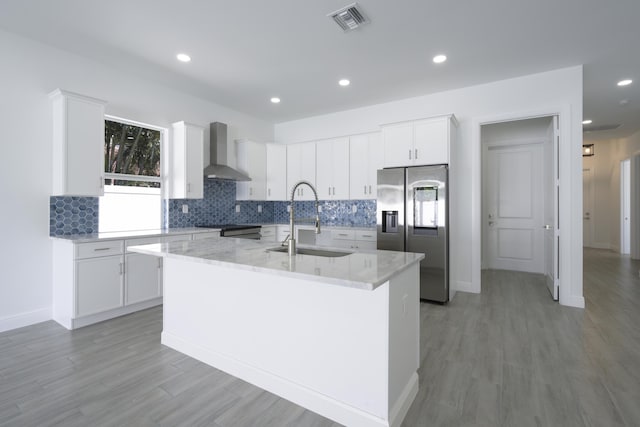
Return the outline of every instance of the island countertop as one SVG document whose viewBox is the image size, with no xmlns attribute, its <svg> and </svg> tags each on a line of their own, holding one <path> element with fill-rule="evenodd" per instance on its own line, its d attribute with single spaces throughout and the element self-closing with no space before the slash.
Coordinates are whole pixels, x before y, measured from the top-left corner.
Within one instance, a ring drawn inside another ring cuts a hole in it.
<svg viewBox="0 0 640 427">
<path fill-rule="evenodd" d="M 425 254 L 381 250 L 349 252 L 347 256 L 335 257 L 326 257 L 298 254 L 292 257 L 286 253 L 266 251 L 278 246 L 278 243 L 235 238 L 210 238 L 194 241 L 184 241 L 128 247 L 130 251 L 168 258 L 187 259 L 191 261 L 239 269 L 292 277 L 298 277 L 335 285 L 366 290 L 374 290 L 395 275 L 423 259 Z M 323 247 L 317 249 L 330 250 L 332 248 Z M 345 249 L 334 249 L 339 252 Z M 297 247 L 304 248 L 304 244 Z"/>
</svg>

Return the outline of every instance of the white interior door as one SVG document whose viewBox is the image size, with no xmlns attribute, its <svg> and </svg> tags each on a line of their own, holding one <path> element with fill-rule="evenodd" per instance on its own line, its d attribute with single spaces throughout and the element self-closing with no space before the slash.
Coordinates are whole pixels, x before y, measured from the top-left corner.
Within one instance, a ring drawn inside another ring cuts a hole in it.
<svg viewBox="0 0 640 427">
<path fill-rule="evenodd" d="M 544 273 L 544 244 L 543 161 L 543 141 L 536 143 L 526 143 L 518 145 L 498 145 L 486 144 L 486 207 L 484 220 L 486 224 L 487 249 L 486 266 L 490 268 L 540 273 Z"/>
<path fill-rule="evenodd" d="M 583 247 L 592 247 L 593 231 L 593 223 L 591 219 L 593 210 L 593 174 L 591 168 L 584 168 L 583 171 Z"/>
<path fill-rule="evenodd" d="M 630 201 L 631 193 L 630 186 L 631 182 L 630 177 L 630 160 L 628 159 L 621 162 L 621 241 L 620 250 L 621 254 L 630 254 L 630 240 L 631 236 L 630 227 L 630 219 L 631 215 L 630 208 Z"/>
<path fill-rule="evenodd" d="M 558 117 L 554 116 L 547 130 L 547 135 L 543 146 L 544 166 L 544 229 L 544 259 L 546 283 L 549 290 L 554 300 L 558 300 L 559 296 L 558 255 L 559 234 L 558 225 L 558 208 L 557 204 L 559 188 L 559 167 L 557 159 L 558 147 L 559 146 Z"/>
</svg>

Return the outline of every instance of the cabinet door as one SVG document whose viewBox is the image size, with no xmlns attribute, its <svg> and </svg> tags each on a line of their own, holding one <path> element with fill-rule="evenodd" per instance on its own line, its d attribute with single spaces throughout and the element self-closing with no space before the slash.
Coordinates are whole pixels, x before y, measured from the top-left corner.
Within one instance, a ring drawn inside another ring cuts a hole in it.
<svg viewBox="0 0 640 427">
<path fill-rule="evenodd" d="M 337 200 L 348 199 L 349 195 L 349 142 L 348 138 L 336 138 L 319 142 L 316 145 L 316 179 L 318 195 L 321 200 Z"/>
<path fill-rule="evenodd" d="M 383 168 L 383 149 L 381 141 L 380 133 L 373 133 L 369 134 L 355 135 L 350 138 L 350 199 L 376 199 L 377 195 L 377 170 Z"/>
<path fill-rule="evenodd" d="M 184 122 L 173 123 L 173 128 L 172 143 L 170 149 L 170 157 L 171 169 L 170 173 L 171 181 L 170 190 L 171 198 L 182 199 L 199 199 L 203 198 L 203 171 L 204 167 L 203 162 L 203 148 L 204 128 Z"/>
<path fill-rule="evenodd" d="M 133 304 L 151 299 L 156 298 L 161 296 L 161 280 L 162 276 L 161 272 L 162 258 L 143 254 L 131 253 L 126 255 L 125 272 L 125 305 Z"/>
<path fill-rule="evenodd" d="M 351 137 L 349 142 L 350 150 L 350 199 L 367 199 L 368 195 L 369 175 L 368 171 L 369 167 L 369 161 L 368 150 L 369 140 L 367 135 L 356 135 Z"/>
<path fill-rule="evenodd" d="M 267 144 L 266 149 L 267 164 L 266 167 L 266 187 L 267 189 L 266 200 L 287 200 L 289 196 L 287 194 L 287 146 L 280 144 Z"/>
<path fill-rule="evenodd" d="M 287 146 L 287 186 L 289 193 L 295 184 L 302 180 L 307 181 L 315 186 L 316 165 L 315 142 L 308 143 L 292 144 Z M 299 187 L 295 196 L 296 200 L 314 200 L 313 192 L 306 186 Z"/>
<path fill-rule="evenodd" d="M 413 161 L 414 156 L 413 149 L 413 127 L 411 123 L 402 123 L 400 124 L 388 125 L 383 127 L 384 159 L 384 166 L 389 167 L 410 166 L 414 164 Z"/>
<path fill-rule="evenodd" d="M 186 125 L 186 182 L 187 186 L 186 191 L 186 198 L 191 199 L 199 199 L 203 198 L 203 172 L 204 168 L 203 161 L 203 148 L 204 130 L 198 126 Z"/>
<path fill-rule="evenodd" d="M 266 190 L 265 180 L 266 174 L 266 151 L 265 144 L 244 140 L 236 141 L 236 167 L 250 177 L 252 181 L 240 182 L 236 182 L 236 200 L 265 200 Z"/>
<path fill-rule="evenodd" d="M 75 261 L 76 267 L 76 317 L 94 314 L 123 306 L 123 256 L 112 256 L 110 257 L 105 257 L 77 260 Z"/>
<path fill-rule="evenodd" d="M 104 101 L 56 89 L 51 95 L 53 111 L 53 192 L 57 195 L 93 196 L 103 196 L 104 189 Z"/>
<path fill-rule="evenodd" d="M 414 156 L 415 164 L 422 165 L 449 164 L 448 123 L 448 118 L 439 118 L 437 119 L 428 119 L 414 122 L 414 129 L 415 134 L 414 145 Z"/>
</svg>

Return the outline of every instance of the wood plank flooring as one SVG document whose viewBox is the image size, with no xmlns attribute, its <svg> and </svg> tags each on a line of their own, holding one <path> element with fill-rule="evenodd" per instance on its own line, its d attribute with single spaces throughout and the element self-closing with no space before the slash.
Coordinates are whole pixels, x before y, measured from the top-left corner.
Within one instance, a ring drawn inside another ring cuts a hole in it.
<svg viewBox="0 0 640 427">
<path fill-rule="evenodd" d="M 562 307 L 551 301 L 543 281 L 538 276 L 504 271 L 483 271 L 483 293 L 478 295 L 460 293 L 446 306 L 421 303 L 421 346 L 420 391 L 402 426 L 640 426 L 640 263 L 603 250 L 584 250 L 586 310 Z M 70 332 L 51 321 L 0 334 L 0 426 L 210 426 L 217 427 L 266 426 L 319 427 L 339 425 L 276 396 L 160 345 L 161 308 L 155 308 Z"/>
</svg>

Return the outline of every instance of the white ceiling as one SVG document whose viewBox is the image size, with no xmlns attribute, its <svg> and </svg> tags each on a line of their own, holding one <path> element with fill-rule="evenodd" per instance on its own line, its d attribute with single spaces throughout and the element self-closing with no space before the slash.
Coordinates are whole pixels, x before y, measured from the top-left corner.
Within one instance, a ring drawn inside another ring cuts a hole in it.
<svg viewBox="0 0 640 427">
<path fill-rule="evenodd" d="M 617 131 L 585 133 L 585 139 L 624 137 L 640 130 L 640 57 L 638 53 L 640 6 L 639 0 L 532 0 L 528 2 L 505 0 L 395 0 L 359 0 L 359 4 L 372 22 L 355 31 L 345 34 L 326 14 L 348 4 L 351 0 L 181 0 L 120 0 L 98 1 L 62 0 L 1 0 L 0 5 L 0 28 L 29 37 L 158 81 L 274 123 L 576 65 L 584 64 L 584 117 L 593 119 L 593 125 L 623 124 Z M 174 56 L 181 51 L 192 55 L 192 63 L 179 63 Z M 433 55 L 444 52 L 450 60 L 439 66 L 432 62 Z M 616 82 L 626 77 L 636 80 L 627 88 L 616 87 Z M 345 76 L 353 83 L 344 89 L 336 82 Z M 283 100 L 276 106 L 268 101 L 274 95 Z M 619 105 L 624 98 L 629 104 Z"/>
</svg>

